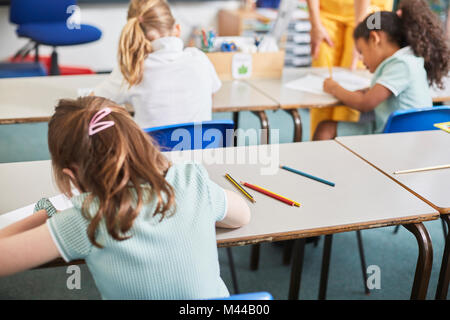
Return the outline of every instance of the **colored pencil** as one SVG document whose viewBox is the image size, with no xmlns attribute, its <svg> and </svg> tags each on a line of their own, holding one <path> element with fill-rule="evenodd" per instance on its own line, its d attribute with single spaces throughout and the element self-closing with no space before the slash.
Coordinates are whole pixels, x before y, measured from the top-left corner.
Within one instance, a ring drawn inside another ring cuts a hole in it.
<svg viewBox="0 0 450 320">
<path fill-rule="evenodd" d="M 434 170 L 450 168 L 450 164 L 446 164 L 448 165 L 443 165 L 437 166 L 420 168 L 407 170 L 397 171 L 392 174 L 400 174 L 417 172 Z"/>
<path fill-rule="evenodd" d="M 334 187 L 335 185 L 335 183 L 329 181 L 313 176 L 309 174 L 292 168 L 285 166 L 280 166 L 280 168 L 284 169 L 303 176 L 323 183 Z"/>
<path fill-rule="evenodd" d="M 297 206 L 298 208 L 301 204 L 297 202 L 282 196 L 266 189 L 259 186 L 250 184 L 246 182 L 242 182 L 240 183 L 247 187 L 264 194 L 292 206 Z"/>
<path fill-rule="evenodd" d="M 252 196 L 237 182 L 228 174 L 226 174 L 225 177 L 231 182 L 246 196 L 254 203 L 256 202 Z"/>
<path fill-rule="evenodd" d="M 327 62 L 329 71 L 329 75 L 331 79 L 332 77 L 332 66 L 331 62 L 330 57 L 331 56 L 327 55 Z"/>
</svg>

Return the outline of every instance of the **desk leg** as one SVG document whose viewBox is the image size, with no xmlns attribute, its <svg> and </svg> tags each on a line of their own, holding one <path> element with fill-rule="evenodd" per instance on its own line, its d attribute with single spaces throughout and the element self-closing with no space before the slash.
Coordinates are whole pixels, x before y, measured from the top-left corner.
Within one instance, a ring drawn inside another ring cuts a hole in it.
<svg viewBox="0 0 450 320">
<path fill-rule="evenodd" d="M 298 300 L 299 293 L 300 287 L 304 256 L 305 240 L 304 238 L 302 239 L 296 239 L 294 243 L 293 250 L 293 260 L 291 270 L 291 275 L 289 291 L 288 298 L 290 300 Z"/>
<path fill-rule="evenodd" d="M 429 235 L 425 227 L 422 223 L 418 223 L 414 224 L 402 225 L 415 236 L 418 243 L 419 254 L 418 257 L 415 274 L 413 285 L 411 293 L 411 300 L 422 300 L 426 299 L 426 296 L 431 272 L 433 256 L 433 252 L 431 240 Z"/>
<path fill-rule="evenodd" d="M 441 215 L 442 221 L 446 223 L 449 231 L 446 236 L 445 245 L 439 278 L 435 299 L 444 300 L 447 298 L 447 294 L 449 285 L 450 277 L 450 266 L 449 262 L 450 256 L 450 215 Z"/>
<path fill-rule="evenodd" d="M 293 109 L 289 110 L 289 112 L 291 115 L 293 119 L 294 123 L 294 142 L 301 142 L 302 140 L 302 124 L 300 115 L 297 109 Z"/>
<path fill-rule="evenodd" d="M 253 111 L 254 114 L 259 118 L 261 126 L 261 143 L 259 144 L 268 144 L 270 140 L 269 127 L 268 117 L 264 111 Z"/>
<path fill-rule="evenodd" d="M 324 300 L 326 299 L 326 295 L 328 278 L 329 268 L 331 253 L 332 243 L 332 239 L 333 235 L 332 234 L 324 236 L 325 237 L 322 262 L 321 273 L 319 292 L 319 296 L 318 299 L 320 300 Z"/>
<path fill-rule="evenodd" d="M 237 135 L 237 131 L 236 131 L 239 127 L 239 112 L 233 112 L 234 129 L 235 130 L 234 139 L 234 146 L 237 146 L 238 140 Z"/>
</svg>

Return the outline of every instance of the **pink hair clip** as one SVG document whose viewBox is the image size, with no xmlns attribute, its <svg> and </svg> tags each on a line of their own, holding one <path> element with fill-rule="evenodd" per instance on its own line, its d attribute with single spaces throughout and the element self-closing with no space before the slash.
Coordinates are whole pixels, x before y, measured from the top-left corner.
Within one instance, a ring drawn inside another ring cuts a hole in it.
<svg viewBox="0 0 450 320">
<path fill-rule="evenodd" d="M 111 111 L 111 109 L 107 107 L 97 112 L 92 118 L 89 124 L 89 136 L 91 136 L 99 132 L 112 126 L 114 126 L 114 121 L 106 121 L 98 122 L 112 112 Z"/>
</svg>

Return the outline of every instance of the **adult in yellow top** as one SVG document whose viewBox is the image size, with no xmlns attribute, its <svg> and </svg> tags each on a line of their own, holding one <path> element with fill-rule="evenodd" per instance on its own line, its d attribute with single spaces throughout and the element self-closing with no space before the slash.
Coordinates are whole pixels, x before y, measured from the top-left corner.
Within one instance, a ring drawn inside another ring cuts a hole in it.
<svg viewBox="0 0 450 320">
<path fill-rule="evenodd" d="M 363 66 L 359 60 L 359 55 L 355 48 L 353 40 L 353 33 L 354 27 L 366 17 L 370 13 L 377 11 L 392 11 L 393 0 L 307 0 L 309 11 L 311 26 L 311 54 L 313 59 L 312 64 L 313 67 L 327 67 L 329 60 L 333 66 L 347 67 L 352 69 Z M 311 109 L 310 116 L 310 133 L 312 138 L 317 125 L 323 120 L 345 121 L 350 121 L 355 122 L 359 120 L 359 112 L 343 106 L 324 108 L 319 109 L 315 108 Z"/>
</svg>

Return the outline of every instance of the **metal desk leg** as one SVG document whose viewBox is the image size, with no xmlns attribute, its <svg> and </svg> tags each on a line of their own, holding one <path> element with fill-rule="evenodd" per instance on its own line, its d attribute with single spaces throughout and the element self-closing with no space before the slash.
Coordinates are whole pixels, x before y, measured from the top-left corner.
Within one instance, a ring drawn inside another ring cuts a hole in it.
<svg viewBox="0 0 450 320">
<path fill-rule="evenodd" d="M 299 295 L 300 286 L 301 280 L 301 276 L 303 264 L 304 254 L 305 242 L 305 238 L 295 240 L 293 248 L 293 261 L 291 269 L 291 275 L 289 291 L 288 298 L 290 300 L 297 300 Z"/>
<path fill-rule="evenodd" d="M 450 256 L 450 232 L 446 235 L 445 246 L 441 266 L 438 284 L 437 287 L 436 294 L 435 298 L 441 300 L 446 300 L 449 285 L 450 275 L 450 266 L 449 262 Z M 447 229 L 450 231 L 450 215 L 441 215 L 441 220 L 447 224 Z"/>
<path fill-rule="evenodd" d="M 429 235 L 425 227 L 421 222 L 416 224 L 408 224 L 403 226 L 415 236 L 418 243 L 419 254 L 418 257 L 413 285 L 410 298 L 413 300 L 419 299 L 422 300 L 426 299 L 426 296 L 431 272 L 433 256 L 433 252 L 431 240 Z"/>
<path fill-rule="evenodd" d="M 294 123 L 294 142 L 301 142 L 302 140 L 302 125 L 301 118 L 297 109 L 293 109 L 289 110 L 289 112 L 291 115 L 293 119 Z"/>
<path fill-rule="evenodd" d="M 324 245 L 322 262 L 321 273 L 319 292 L 319 296 L 318 299 L 320 300 L 324 300 L 326 299 L 326 295 L 328 278 L 329 267 L 331 254 L 332 243 L 332 239 L 333 235 L 331 234 L 325 236 L 325 240 Z"/>
<path fill-rule="evenodd" d="M 261 143 L 259 144 L 268 144 L 270 140 L 269 127 L 268 117 L 264 111 L 253 111 L 254 114 L 259 118 L 261 126 Z"/>
<path fill-rule="evenodd" d="M 234 146 L 237 146 L 238 141 L 237 132 L 236 130 L 239 128 L 239 112 L 233 112 L 234 129 L 235 130 L 234 139 Z"/>
</svg>

